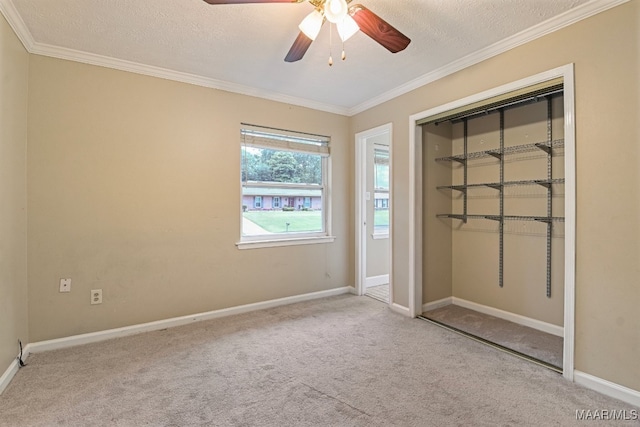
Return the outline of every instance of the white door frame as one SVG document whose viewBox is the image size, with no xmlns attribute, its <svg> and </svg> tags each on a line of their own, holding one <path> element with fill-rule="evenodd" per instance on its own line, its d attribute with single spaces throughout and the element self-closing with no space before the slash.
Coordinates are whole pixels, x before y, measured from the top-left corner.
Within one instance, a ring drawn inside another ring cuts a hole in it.
<svg viewBox="0 0 640 427">
<path fill-rule="evenodd" d="M 366 214 L 366 145 L 367 139 L 388 133 L 389 153 L 389 299 L 388 303 L 391 304 L 393 300 L 393 240 L 392 236 L 393 218 L 393 170 L 392 137 L 393 133 L 392 122 L 375 128 L 360 132 L 355 135 L 355 231 L 356 287 L 356 295 L 364 295 L 366 288 L 366 255 L 367 251 Z"/>
<path fill-rule="evenodd" d="M 422 206 L 422 136 L 421 128 L 416 121 L 453 109 L 539 83 L 562 77 L 564 82 L 564 115 L 565 151 L 564 159 L 565 179 L 565 252 L 564 291 L 564 337 L 563 360 L 563 376 L 573 382 L 574 370 L 575 323 L 575 252 L 576 230 L 576 164 L 575 141 L 575 105 L 574 64 L 569 64 L 539 74 L 412 115 L 409 120 L 409 247 L 409 313 L 413 318 L 422 312 L 422 228 L 420 211 Z"/>
</svg>

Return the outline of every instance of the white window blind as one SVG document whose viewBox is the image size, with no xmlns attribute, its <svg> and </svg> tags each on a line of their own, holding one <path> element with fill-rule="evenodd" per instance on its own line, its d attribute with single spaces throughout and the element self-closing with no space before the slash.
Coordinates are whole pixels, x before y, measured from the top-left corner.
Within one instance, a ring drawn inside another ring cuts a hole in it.
<svg viewBox="0 0 640 427">
<path fill-rule="evenodd" d="M 313 154 L 318 154 L 328 158 L 330 153 L 329 144 L 330 138 L 326 136 L 317 135 L 246 124 L 242 124 L 241 132 L 242 138 L 242 144 L 246 147 L 263 148 Z"/>
</svg>

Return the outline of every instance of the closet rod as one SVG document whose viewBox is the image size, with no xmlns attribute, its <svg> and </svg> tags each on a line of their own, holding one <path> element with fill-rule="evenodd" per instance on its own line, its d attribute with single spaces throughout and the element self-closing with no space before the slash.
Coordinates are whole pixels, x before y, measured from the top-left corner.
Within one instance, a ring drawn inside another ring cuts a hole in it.
<svg viewBox="0 0 640 427">
<path fill-rule="evenodd" d="M 441 123 L 449 121 L 453 124 L 458 123 L 465 119 L 470 119 L 494 113 L 499 110 L 504 110 L 513 108 L 528 104 L 539 102 L 544 100 L 548 97 L 552 97 L 563 94 L 564 88 L 560 87 L 544 93 L 506 103 L 498 106 L 491 106 L 485 109 L 478 111 L 472 111 L 466 114 L 462 113 L 456 116 L 447 118 L 434 122 L 436 126 Z"/>
</svg>

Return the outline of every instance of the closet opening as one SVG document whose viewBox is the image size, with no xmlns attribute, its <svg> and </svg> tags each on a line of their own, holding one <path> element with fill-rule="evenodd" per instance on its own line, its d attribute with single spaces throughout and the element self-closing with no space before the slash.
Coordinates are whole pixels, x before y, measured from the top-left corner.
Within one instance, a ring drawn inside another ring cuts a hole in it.
<svg viewBox="0 0 640 427">
<path fill-rule="evenodd" d="M 416 206 L 421 225 L 421 249 L 422 313 L 419 317 L 530 360 L 559 372 L 564 370 L 565 325 L 565 85 L 562 78 L 555 78 L 444 111 L 416 121 L 416 133 L 420 136 L 421 203 Z"/>
</svg>

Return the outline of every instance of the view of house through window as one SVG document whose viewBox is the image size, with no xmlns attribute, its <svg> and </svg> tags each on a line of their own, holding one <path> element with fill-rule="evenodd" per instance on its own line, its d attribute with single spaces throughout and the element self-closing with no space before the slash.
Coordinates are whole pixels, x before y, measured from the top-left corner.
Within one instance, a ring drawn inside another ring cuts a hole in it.
<svg viewBox="0 0 640 427">
<path fill-rule="evenodd" d="M 376 146 L 374 149 L 374 234 L 387 234 L 389 230 L 389 151 L 388 146 Z"/>
<path fill-rule="evenodd" d="M 247 125 L 243 125 L 241 132 L 242 136 L 241 154 L 242 206 L 242 240 L 258 240 L 327 235 L 326 218 L 326 175 L 329 152 L 329 138 L 320 136 Z"/>
</svg>

